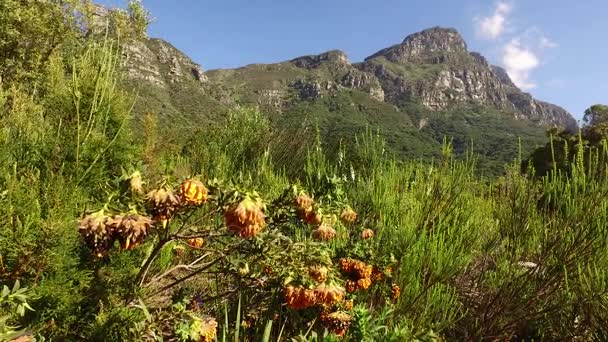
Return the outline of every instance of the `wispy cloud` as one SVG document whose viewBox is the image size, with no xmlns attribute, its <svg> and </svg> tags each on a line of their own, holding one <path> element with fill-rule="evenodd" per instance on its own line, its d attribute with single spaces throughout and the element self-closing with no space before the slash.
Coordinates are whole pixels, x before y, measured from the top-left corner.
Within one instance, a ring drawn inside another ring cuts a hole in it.
<svg viewBox="0 0 608 342">
<path fill-rule="evenodd" d="M 507 16 L 512 12 L 512 4 L 502 1 L 497 3 L 492 15 L 485 17 L 479 17 L 474 19 L 477 33 L 481 38 L 495 40 L 505 31 L 507 23 Z"/>
<path fill-rule="evenodd" d="M 513 17 L 514 0 L 499 0 L 495 5 L 492 13 L 487 16 L 474 18 L 475 28 L 478 38 L 500 42 L 501 46 L 501 63 L 514 83 L 523 90 L 529 90 L 537 87 L 537 83 L 533 79 L 533 72 L 543 64 L 542 61 L 546 55 L 547 50 L 558 47 L 558 44 L 545 35 L 538 26 L 531 26 L 524 29 L 512 27 L 510 23 Z M 547 85 L 545 81 L 543 85 Z"/>
<path fill-rule="evenodd" d="M 541 49 L 550 48 L 554 48 L 558 47 L 558 44 L 554 42 L 545 36 L 541 36 L 540 38 L 539 45 Z"/>
<path fill-rule="evenodd" d="M 558 44 L 549 39 L 538 27 L 532 27 L 517 35 L 504 45 L 502 52 L 502 63 L 510 77 L 517 86 L 524 90 L 529 90 L 535 88 L 536 84 L 532 79 L 532 72 L 542 65 L 542 61 L 547 49 L 557 48 Z"/>
<path fill-rule="evenodd" d="M 505 45 L 503 49 L 503 55 L 502 62 L 505 68 L 515 85 L 524 90 L 529 90 L 535 88 L 536 84 L 531 79 L 531 72 L 540 65 L 540 61 L 537 55 L 531 50 L 523 46 L 519 38 L 513 38 L 510 42 Z"/>
</svg>

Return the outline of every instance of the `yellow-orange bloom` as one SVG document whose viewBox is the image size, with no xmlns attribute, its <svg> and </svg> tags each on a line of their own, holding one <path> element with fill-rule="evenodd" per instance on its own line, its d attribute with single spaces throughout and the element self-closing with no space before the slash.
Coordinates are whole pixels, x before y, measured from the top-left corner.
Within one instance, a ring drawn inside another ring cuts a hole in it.
<svg viewBox="0 0 608 342">
<path fill-rule="evenodd" d="M 128 214 L 123 216 L 119 215 L 115 216 L 113 219 L 109 220 L 107 224 L 112 227 L 114 234 L 119 240 L 121 248 L 125 250 L 132 250 L 141 243 L 150 232 L 152 227 L 152 220 L 144 216 L 133 214 Z"/>
<path fill-rule="evenodd" d="M 327 313 L 323 312 L 320 316 L 320 320 L 325 327 L 327 327 L 330 332 L 338 336 L 343 337 L 349 329 L 353 319 L 352 316 L 348 315 L 347 313 L 338 311 L 339 312 Z"/>
<path fill-rule="evenodd" d="M 313 199 L 305 193 L 301 193 L 301 194 L 297 196 L 294 202 L 296 207 L 299 212 L 307 213 L 313 210 Z"/>
<path fill-rule="evenodd" d="M 179 207 L 180 203 L 179 197 L 178 197 L 171 191 L 163 188 L 151 191 L 147 196 L 148 202 L 151 209 L 154 220 L 161 222 L 166 223 L 167 220 L 171 219 Z"/>
<path fill-rule="evenodd" d="M 343 300 L 345 295 L 344 289 L 336 286 L 330 286 L 322 284 L 315 289 L 316 303 L 329 307 L 337 304 Z"/>
<path fill-rule="evenodd" d="M 250 238 L 258 234 L 265 227 L 265 216 L 260 207 L 259 203 L 249 198 L 247 198 L 242 201 L 228 210 L 225 214 L 225 221 L 226 225 L 231 232 L 243 238 Z"/>
<path fill-rule="evenodd" d="M 206 202 L 208 198 L 208 190 L 200 180 L 194 179 L 189 179 L 182 183 L 180 187 L 179 193 L 182 203 L 192 206 L 197 206 L 202 204 Z"/>
<path fill-rule="evenodd" d="M 186 242 L 190 247 L 195 248 L 201 248 L 204 244 L 205 240 L 201 237 L 196 237 L 198 238 L 191 238 L 186 241 Z"/>
<path fill-rule="evenodd" d="M 283 289 L 283 293 L 286 304 L 290 307 L 297 310 L 304 309 L 308 308 L 315 305 L 316 295 L 315 290 L 300 287 L 288 286 Z"/>
<path fill-rule="evenodd" d="M 361 234 L 361 239 L 366 240 L 371 239 L 374 235 L 374 231 L 370 229 L 365 229 Z"/>
<path fill-rule="evenodd" d="M 341 221 L 346 225 L 351 224 L 355 222 L 358 216 L 356 212 L 349 208 L 345 208 L 342 212 L 340 216 Z"/>
<path fill-rule="evenodd" d="M 328 271 L 327 267 L 323 266 L 312 266 L 310 267 L 309 268 L 309 274 L 315 281 L 320 282 L 325 282 L 327 279 L 328 275 Z"/>
<path fill-rule="evenodd" d="M 329 241 L 333 239 L 336 235 L 337 231 L 330 226 L 325 224 L 323 224 L 313 231 L 313 238 L 318 241 Z"/>
<path fill-rule="evenodd" d="M 400 295 L 401 291 L 400 287 L 396 284 L 393 284 L 391 290 L 391 296 L 393 300 L 393 301 L 397 301 Z"/>
</svg>

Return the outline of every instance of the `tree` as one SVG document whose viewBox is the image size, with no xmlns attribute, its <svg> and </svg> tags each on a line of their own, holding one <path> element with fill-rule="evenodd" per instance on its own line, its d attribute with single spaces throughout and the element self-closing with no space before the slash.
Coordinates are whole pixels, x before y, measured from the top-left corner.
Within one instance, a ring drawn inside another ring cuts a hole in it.
<svg viewBox="0 0 608 342">
<path fill-rule="evenodd" d="M 600 104 L 596 104 L 587 109 L 584 114 L 583 120 L 586 124 L 586 126 L 583 133 L 588 140 L 593 144 L 597 144 L 608 137 L 608 106 Z"/>
<path fill-rule="evenodd" d="M 80 35 L 86 16 L 80 15 L 86 11 L 88 1 L 84 0 L 21 1 L 17 0 L 2 0 L 0 4 L 0 76 L 4 82 L 17 81 L 32 81 L 39 77 L 52 54 L 63 47 L 73 44 Z"/>
<path fill-rule="evenodd" d="M 608 105 L 596 104 L 585 110 L 583 120 L 586 124 L 591 126 L 595 126 L 602 123 L 608 122 Z"/>
</svg>

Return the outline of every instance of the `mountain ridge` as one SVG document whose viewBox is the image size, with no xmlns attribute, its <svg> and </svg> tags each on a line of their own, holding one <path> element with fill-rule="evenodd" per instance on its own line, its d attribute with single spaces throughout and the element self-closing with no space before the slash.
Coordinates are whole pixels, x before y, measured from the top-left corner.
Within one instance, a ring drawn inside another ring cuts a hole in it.
<svg viewBox="0 0 608 342">
<path fill-rule="evenodd" d="M 311 114 L 330 140 L 350 139 L 367 126 L 376 127 L 392 138 L 394 151 L 406 157 L 435 156 L 444 136 L 454 137 L 457 151 L 464 153 L 471 140 L 477 141 L 483 155 L 491 160 L 496 172 L 503 162 L 515 157 L 520 136 L 528 151 L 546 142 L 545 129 L 558 126 L 571 131 L 578 129 L 576 120 L 563 108 L 534 98 L 516 87 L 504 69 L 491 65 L 480 53 L 468 51 L 466 42 L 455 29 L 435 27 L 406 36 L 401 43 L 382 49 L 359 62 L 351 62 L 344 51 L 331 50 L 315 55 L 306 55 L 275 63 L 252 64 L 232 69 L 215 69 L 206 71 L 171 44 L 160 39 L 147 39 L 125 48 L 128 82 L 142 94 L 143 101 L 138 102 L 136 111 L 157 113 L 174 124 L 181 122 L 186 125 L 217 121 L 233 108 L 244 106 L 256 106 L 280 127 L 299 125 Z M 496 154 L 496 144 L 513 151 Z"/>
</svg>

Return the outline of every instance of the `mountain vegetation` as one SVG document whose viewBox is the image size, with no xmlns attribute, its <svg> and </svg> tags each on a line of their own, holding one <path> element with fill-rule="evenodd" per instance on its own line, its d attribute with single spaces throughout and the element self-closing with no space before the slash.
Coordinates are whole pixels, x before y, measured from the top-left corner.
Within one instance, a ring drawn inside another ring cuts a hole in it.
<svg viewBox="0 0 608 342">
<path fill-rule="evenodd" d="M 108 10 L 80 0 L 35 2 L 4 0 L 0 2 L 0 170 L 0 240 L 0 341 L 427 341 L 462 340 L 606 340 L 608 336 L 608 215 L 606 171 L 608 106 L 594 104 L 585 114 L 585 127 L 575 131 L 568 113 L 520 92 L 477 54 L 471 54 L 455 30 L 427 29 L 359 63 L 351 64 L 341 52 L 298 58 L 288 62 L 206 72 L 163 41 L 145 37 L 149 15 L 139 2 L 130 2 L 128 10 Z M 541 146 L 531 155 L 529 142 Z"/>
</svg>

